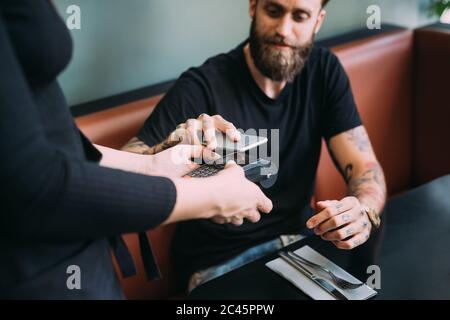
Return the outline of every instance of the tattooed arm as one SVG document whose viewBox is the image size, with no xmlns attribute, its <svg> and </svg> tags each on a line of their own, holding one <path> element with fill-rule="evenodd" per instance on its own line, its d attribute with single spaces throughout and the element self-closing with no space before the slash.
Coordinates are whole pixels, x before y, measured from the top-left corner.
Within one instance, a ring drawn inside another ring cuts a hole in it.
<svg viewBox="0 0 450 320">
<path fill-rule="evenodd" d="M 170 140 L 170 136 L 162 142 L 156 145 L 151 147 L 146 144 L 142 141 L 135 137 L 130 140 L 121 150 L 123 151 L 140 154 L 147 155 L 153 155 L 177 145 L 179 141 Z"/>
<path fill-rule="evenodd" d="M 153 155 L 172 147 L 180 143 L 192 145 L 202 145 L 198 134 L 203 134 L 208 148 L 212 150 L 216 149 L 217 143 L 215 133 L 216 130 L 221 131 L 227 135 L 231 139 L 238 142 L 240 138 L 240 133 L 233 124 L 219 115 L 210 116 L 206 114 L 202 114 L 196 119 L 189 119 L 184 123 L 180 124 L 164 141 L 155 146 L 151 147 L 136 137 L 132 138 L 122 149 L 124 151 L 141 154 Z"/>
<path fill-rule="evenodd" d="M 348 186 L 348 194 L 358 198 L 363 205 L 372 208 L 381 213 L 385 203 L 386 197 L 386 185 L 383 171 L 375 155 L 365 128 L 361 126 L 334 137 L 328 141 L 328 148 L 334 160 L 337 167 L 341 172 Z"/>
<path fill-rule="evenodd" d="M 325 240 L 333 242 L 340 249 L 352 249 L 364 243 L 370 236 L 372 226 L 368 217 L 363 209 L 370 208 L 381 214 L 386 198 L 386 186 L 383 171 L 375 155 L 365 128 L 361 126 L 331 138 L 327 143 L 331 155 L 337 167 L 342 174 L 347 184 L 349 196 L 339 200 L 318 201 L 317 206 L 320 211 L 307 222 L 307 226 L 312 229 Z"/>
</svg>

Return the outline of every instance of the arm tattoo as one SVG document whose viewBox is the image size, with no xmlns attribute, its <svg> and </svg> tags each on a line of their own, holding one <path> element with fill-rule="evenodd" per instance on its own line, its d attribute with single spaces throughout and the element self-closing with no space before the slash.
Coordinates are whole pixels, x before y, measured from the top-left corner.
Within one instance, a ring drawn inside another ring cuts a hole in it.
<svg viewBox="0 0 450 320">
<path fill-rule="evenodd" d="M 379 164 L 375 162 L 370 162 L 366 164 L 366 170 L 361 174 L 357 176 L 352 176 L 352 174 L 346 177 L 348 178 L 349 193 L 357 198 L 365 204 L 376 209 L 381 210 L 384 204 L 386 196 L 386 187 L 383 173 Z"/>
<path fill-rule="evenodd" d="M 135 137 L 134 137 L 121 149 L 124 151 L 140 154 L 147 155 L 153 155 L 172 147 L 178 144 L 178 141 L 170 141 L 169 138 L 166 139 L 162 142 L 156 145 L 157 146 L 150 147 L 142 141 Z"/>
<path fill-rule="evenodd" d="M 330 140 L 327 140 L 326 142 L 329 153 L 332 160 L 335 166 L 344 178 L 348 184 L 347 177 L 347 168 L 343 171 L 337 159 L 331 146 Z M 350 167 L 352 167 L 351 164 Z M 350 169 L 351 171 L 351 168 Z"/>
<path fill-rule="evenodd" d="M 364 166 L 365 170 L 361 172 L 360 166 L 352 163 L 344 163 L 340 164 L 337 159 L 331 146 L 330 140 L 327 140 L 327 146 L 331 157 L 336 167 L 344 178 L 349 188 L 349 194 L 358 198 L 360 202 L 380 212 L 384 205 L 386 198 L 386 186 L 383 172 L 381 167 L 377 161 L 367 162 Z M 372 147 L 366 131 L 364 127 L 361 126 L 344 133 L 347 140 L 355 146 L 357 147 L 360 152 L 365 152 L 372 153 Z"/>
<path fill-rule="evenodd" d="M 359 150 L 359 151 L 364 152 L 371 151 L 372 149 L 370 141 L 367 133 L 364 127 L 361 126 L 351 130 L 345 133 L 347 137 L 348 140 L 356 146 Z"/>
<path fill-rule="evenodd" d="M 350 236 L 353 235 L 354 231 L 354 229 L 353 228 L 349 228 L 348 230 L 347 228 L 346 235 L 346 236 Z"/>
</svg>

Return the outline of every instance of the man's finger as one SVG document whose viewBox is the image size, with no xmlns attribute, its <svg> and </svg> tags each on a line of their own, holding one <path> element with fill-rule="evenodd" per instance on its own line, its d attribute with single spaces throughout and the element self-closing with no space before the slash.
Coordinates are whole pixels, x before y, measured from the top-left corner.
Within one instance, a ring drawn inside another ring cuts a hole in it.
<svg viewBox="0 0 450 320">
<path fill-rule="evenodd" d="M 347 211 L 353 207 L 350 203 L 346 202 L 333 201 L 333 204 L 328 206 L 317 214 L 315 215 L 307 221 L 307 226 L 310 230 L 316 227 L 320 224 L 333 217 L 342 213 L 343 212 Z"/>
<path fill-rule="evenodd" d="M 352 207 L 351 209 L 343 212 L 337 215 L 332 217 L 314 228 L 314 232 L 318 235 L 321 235 L 325 233 L 355 221 L 359 218 L 359 209 Z"/>
<path fill-rule="evenodd" d="M 362 226 L 362 224 L 354 222 L 355 223 L 351 223 L 344 227 L 322 234 L 322 238 L 323 240 L 332 241 L 341 241 L 348 238 L 353 236 L 363 231 L 364 230 Z"/>
<path fill-rule="evenodd" d="M 231 140 L 235 141 L 239 141 L 241 137 L 240 133 L 236 128 L 231 122 L 225 120 L 222 116 L 218 115 L 216 115 L 212 117 L 214 120 L 214 124 L 215 128 L 226 134 Z"/>
<path fill-rule="evenodd" d="M 333 243 L 337 248 L 345 250 L 350 250 L 355 248 L 361 245 L 366 242 L 369 238 L 370 237 L 370 233 L 366 231 L 361 233 L 360 233 L 344 241 L 333 241 Z"/>
<path fill-rule="evenodd" d="M 168 139 L 169 143 L 178 143 L 183 142 L 184 139 L 183 139 L 186 133 L 186 124 L 184 123 L 179 125 L 178 125 L 174 131 L 170 134 Z"/>
<path fill-rule="evenodd" d="M 217 148 L 217 143 L 216 139 L 215 132 L 216 131 L 213 118 L 206 114 L 202 114 L 199 118 L 199 119 L 202 123 L 202 127 L 204 138 L 207 148 L 214 150 Z"/>
<path fill-rule="evenodd" d="M 200 121 L 199 121 L 195 119 L 188 119 L 186 123 L 187 127 L 186 129 L 189 135 L 189 143 L 193 145 L 201 145 L 201 140 L 200 142 L 199 134 L 201 134 L 201 131 L 200 131 L 202 127 Z"/>
</svg>

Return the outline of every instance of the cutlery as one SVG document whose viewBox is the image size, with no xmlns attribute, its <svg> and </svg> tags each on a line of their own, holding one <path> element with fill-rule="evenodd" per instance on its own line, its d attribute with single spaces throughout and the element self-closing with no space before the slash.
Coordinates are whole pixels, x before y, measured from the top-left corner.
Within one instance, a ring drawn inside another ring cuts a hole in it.
<svg viewBox="0 0 450 320">
<path fill-rule="evenodd" d="M 301 264 L 296 260 L 295 260 L 290 256 L 284 252 L 280 251 L 278 254 L 282 259 L 288 263 L 298 271 L 308 278 L 310 279 L 334 297 L 339 300 L 348 300 L 348 298 L 326 280 L 316 276 L 308 270 Z"/>
<path fill-rule="evenodd" d="M 353 283 L 341 278 L 325 267 L 321 265 L 317 264 L 302 257 L 294 252 L 290 251 L 287 251 L 287 254 L 292 258 L 315 269 L 318 269 L 323 271 L 327 273 L 331 278 L 334 283 L 339 287 L 345 290 L 347 289 L 351 289 L 352 290 L 360 287 L 364 284 L 362 283 Z"/>
</svg>

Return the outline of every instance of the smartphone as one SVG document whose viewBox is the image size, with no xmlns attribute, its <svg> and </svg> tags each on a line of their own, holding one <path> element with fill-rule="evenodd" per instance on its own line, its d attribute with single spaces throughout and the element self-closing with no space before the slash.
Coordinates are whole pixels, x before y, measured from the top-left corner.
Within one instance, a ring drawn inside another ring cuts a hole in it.
<svg viewBox="0 0 450 320">
<path fill-rule="evenodd" d="M 241 139 L 238 141 L 233 141 L 225 134 L 221 132 L 216 130 L 215 134 L 217 143 L 217 149 L 228 151 L 235 152 L 243 153 L 244 152 L 252 149 L 268 142 L 268 140 L 266 137 L 262 137 L 251 135 L 241 134 Z M 203 145 L 207 144 L 203 138 Z"/>
</svg>

